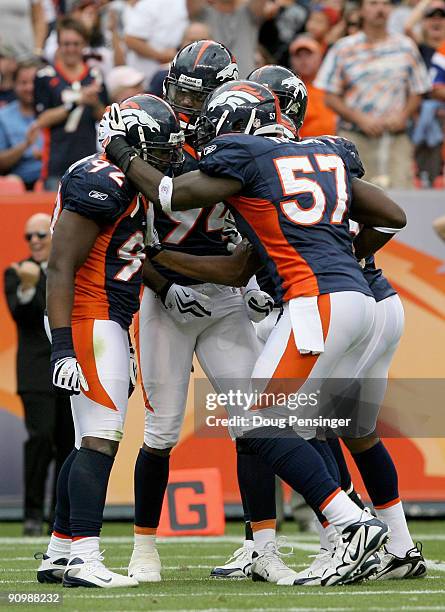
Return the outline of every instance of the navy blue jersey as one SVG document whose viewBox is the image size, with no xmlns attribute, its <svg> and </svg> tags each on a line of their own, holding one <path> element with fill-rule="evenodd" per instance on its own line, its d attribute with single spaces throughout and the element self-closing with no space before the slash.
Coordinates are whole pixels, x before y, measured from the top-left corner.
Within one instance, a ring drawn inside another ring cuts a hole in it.
<svg viewBox="0 0 445 612">
<path fill-rule="evenodd" d="M 179 251 L 195 255 L 229 255 L 226 246 L 227 242 L 222 239 L 222 231 L 227 207 L 221 202 L 211 207 L 200 209 L 192 209 L 184 211 L 174 211 L 168 215 L 156 209 L 154 224 L 161 242 L 168 249 Z M 201 281 L 188 277 L 168 269 L 153 261 L 152 264 L 158 272 L 171 281 L 183 285 L 201 284 Z M 185 157 L 183 173 L 192 171 L 198 168 L 197 154 L 187 144 L 184 149 Z"/>
<path fill-rule="evenodd" d="M 282 138 L 254 136 L 241 134 L 231 134 L 215 138 L 205 149 L 206 154 L 200 162 L 200 170 L 211 176 L 238 178 L 242 185 L 240 192 L 228 200 L 240 232 L 247 236 L 261 257 L 276 288 L 275 298 L 287 300 L 300 296 L 311 296 L 340 291 L 358 291 L 368 295 L 372 295 L 352 251 L 352 238 L 349 232 L 348 208 L 351 200 L 351 182 L 353 175 L 350 168 L 354 161 L 349 150 L 341 144 L 327 139 L 308 139 L 298 142 Z"/>
<path fill-rule="evenodd" d="M 139 298 L 142 280 L 147 206 L 144 200 L 139 196 L 120 170 L 100 155 L 94 155 L 78 161 L 66 172 L 61 181 L 53 217 L 52 227 L 55 226 L 62 210 L 72 211 L 96 222 L 102 228 L 86 260 L 76 273 L 75 284 L 75 293 L 72 320 L 91 319 L 112 320 L 118 322 L 125 330 L 130 325 L 134 314 L 139 308 Z"/>
<path fill-rule="evenodd" d="M 97 151 L 95 121 L 92 106 L 85 105 L 82 109 L 76 109 L 72 112 L 77 113 L 81 110 L 78 124 L 73 131 L 66 131 L 67 120 L 43 130 L 44 137 L 43 162 L 42 174 L 43 178 L 50 176 L 61 177 L 69 166 L 85 156 L 93 154 Z M 83 72 L 74 83 L 56 62 L 55 66 L 48 65 L 37 72 L 34 85 L 35 108 L 38 115 L 46 110 L 58 107 L 71 101 L 74 93 L 80 88 L 101 80 L 100 73 L 97 68 L 90 68 L 85 64 Z M 102 83 L 99 96 L 102 103 L 107 104 L 107 97 L 105 88 Z"/>
</svg>

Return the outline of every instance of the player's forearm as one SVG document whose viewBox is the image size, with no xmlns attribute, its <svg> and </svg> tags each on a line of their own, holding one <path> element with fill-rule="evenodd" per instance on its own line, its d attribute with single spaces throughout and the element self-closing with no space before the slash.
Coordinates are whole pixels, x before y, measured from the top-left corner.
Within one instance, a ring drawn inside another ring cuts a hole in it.
<svg viewBox="0 0 445 612">
<path fill-rule="evenodd" d="M 404 228 L 406 224 L 406 216 L 403 210 L 379 187 L 361 179 L 354 178 L 352 182 L 352 205 L 350 211 L 350 215 L 351 219 L 369 228 L 376 227 L 394 228 L 396 230 Z"/>
<path fill-rule="evenodd" d="M 252 249 L 244 249 L 237 252 L 230 256 L 198 256 L 176 251 L 164 250 L 155 258 L 156 262 L 166 267 L 184 275 L 201 281 L 231 286 L 244 286 L 261 265 Z"/>
<path fill-rule="evenodd" d="M 27 149 L 27 142 L 22 142 L 11 148 L 0 152 L 0 171 L 5 172 L 9 171 L 12 167 L 18 163 Z"/>
<path fill-rule="evenodd" d="M 159 185 L 163 177 L 162 173 L 150 165 L 139 158 L 135 158 L 131 163 L 126 175 L 137 189 L 139 191 L 147 198 L 156 205 L 159 205 Z"/>
<path fill-rule="evenodd" d="M 68 118 L 69 112 L 62 104 L 61 106 L 46 110 L 41 113 L 37 119 L 37 123 L 40 128 L 49 128 L 55 125 L 62 123 Z"/>
<path fill-rule="evenodd" d="M 144 262 L 142 273 L 143 281 L 144 285 L 146 286 L 156 293 L 159 294 L 168 282 L 166 278 L 156 270 L 147 258 Z"/>
<path fill-rule="evenodd" d="M 364 227 L 354 240 L 354 250 L 356 257 L 360 260 L 374 254 L 393 238 L 395 234 L 382 233 L 371 228 Z"/>
<path fill-rule="evenodd" d="M 65 264 L 54 260 L 50 257 L 48 264 L 47 275 L 47 310 L 51 329 L 55 329 L 63 327 L 71 327 L 71 322 L 72 311 L 74 300 L 74 286 L 75 272 L 74 265 Z"/>
</svg>

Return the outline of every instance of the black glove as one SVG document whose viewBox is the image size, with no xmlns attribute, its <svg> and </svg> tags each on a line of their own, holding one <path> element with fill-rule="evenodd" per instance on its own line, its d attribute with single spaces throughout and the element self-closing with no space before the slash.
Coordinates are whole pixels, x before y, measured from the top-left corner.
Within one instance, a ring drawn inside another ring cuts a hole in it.
<svg viewBox="0 0 445 612">
<path fill-rule="evenodd" d="M 131 163 L 135 157 L 139 157 L 136 151 L 132 146 L 131 147 L 123 136 L 115 136 L 110 141 L 105 148 L 107 158 L 120 168 L 126 175 L 128 171 Z"/>
</svg>

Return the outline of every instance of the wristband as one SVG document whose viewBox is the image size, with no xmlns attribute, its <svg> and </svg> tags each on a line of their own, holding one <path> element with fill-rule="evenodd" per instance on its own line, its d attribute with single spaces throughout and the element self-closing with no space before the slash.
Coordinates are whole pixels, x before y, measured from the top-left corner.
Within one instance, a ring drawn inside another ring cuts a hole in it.
<svg viewBox="0 0 445 612">
<path fill-rule="evenodd" d="M 145 251 L 144 251 L 147 257 L 150 261 L 152 260 L 164 250 L 164 248 L 161 243 L 153 243 L 155 244 L 145 246 Z"/>
<path fill-rule="evenodd" d="M 74 348 L 72 334 L 72 327 L 62 327 L 60 328 L 56 328 L 51 330 L 52 342 L 52 352 L 74 351 Z"/>
<path fill-rule="evenodd" d="M 372 227 L 372 229 L 381 233 L 388 234 L 395 234 L 401 231 L 404 228 L 399 228 L 381 227 Z"/>
<path fill-rule="evenodd" d="M 168 292 L 174 283 L 171 281 L 169 281 L 165 283 L 165 284 L 162 288 L 158 293 L 159 296 L 161 300 L 165 307 L 165 300 Z"/>
<path fill-rule="evenodd" d="M 139 156 L 136 151 L 132 146 L 131 147 L 123 136 L 118 136 L 111 138 L 105 149 L 105 151 L 108 158 L 120 168 L 126 174 L 134 158 Z"/>
<path fill-rule="evenodd" d="M 171 177 L 164 176 L 161 181 L 159 185 L 159 201 L 163 212 L 168 214 L 172 212 L 171 205 L 171 200 L 173 192 L 173 182 Z"/>
</svg>

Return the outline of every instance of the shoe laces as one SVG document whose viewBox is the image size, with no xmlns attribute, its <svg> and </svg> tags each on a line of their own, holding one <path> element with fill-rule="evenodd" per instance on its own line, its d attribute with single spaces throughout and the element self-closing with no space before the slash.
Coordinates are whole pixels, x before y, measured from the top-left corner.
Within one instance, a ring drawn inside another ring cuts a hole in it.
<svg viewBox="0 0 445 612">
<path fill-rule="evenodd" d="M 237 561 L 240 557 L 245 556 L 251 556 L 252 552 L 253 549 L 251 549 L 245 546 L 242 546 L 234 551 L 233 553 L 228 559 L 225 564 L 229 564 L 229 563 Z"/>
<path fill-rule="evenodd" d="M 267 543 L 264 548 L 262 556 L 264 556 L 273 567 L 278 570 L 289 569 L 281 558 L 286 557 L 290 557 L 293 553 L 293 547 L 287 543 L 287 539 L 285 536 L 281 536 L 275 541 L 277 542 L 272 541 Z M 288 551 L 285 550 L 287 547 Z"/>
<path fill-rule="evenodd" d="M 89 554 L 85 559 L 85 564 L 88 570 L 93 569 L 95 570 L 98 567 L 106 569 L 103 563 L 105 550 L 101 551 L 94 551 Z"/>
<path fill-rule="evenodd" d="M 313 569 L 322 565 L 332 558 L 332 552 L 326 549 L 320 549 L 319 553 L 312 555 L 308 555 L 310 556 L 308 557 L 313 559 L 311 566 Z"/>
</svg>

